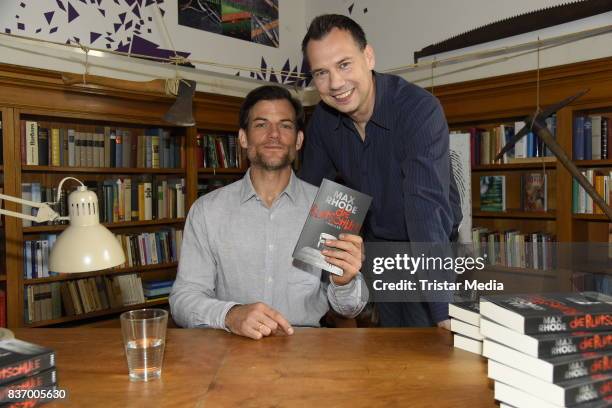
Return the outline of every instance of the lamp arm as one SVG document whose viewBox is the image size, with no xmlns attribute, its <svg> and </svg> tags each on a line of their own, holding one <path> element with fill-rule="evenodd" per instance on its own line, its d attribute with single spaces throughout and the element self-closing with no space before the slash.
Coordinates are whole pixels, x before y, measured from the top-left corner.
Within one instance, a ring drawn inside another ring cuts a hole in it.
<svg viewBox="0 0 612 408">
<path fill-rule="evenodd" d="M 4 200 L 35 208 L 38 208 L 37 215 L 35 216 L 12 211 L 0 208 L 0 214 L 33 221 L 40 223 L 49 221 L 53 221 L 58 219 L 62 219 L 62 217 L 50 207 L 48 203 L 35 202 L 3 194 L 0 194 L 0 199 L 4 199 Z"/>
</svg>

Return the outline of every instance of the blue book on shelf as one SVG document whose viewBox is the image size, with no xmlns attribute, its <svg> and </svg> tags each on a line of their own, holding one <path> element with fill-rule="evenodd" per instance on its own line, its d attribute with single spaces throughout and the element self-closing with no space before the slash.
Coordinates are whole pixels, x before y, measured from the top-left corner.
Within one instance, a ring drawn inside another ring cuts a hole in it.
<svg viewBox="0 0 612 408">
<path fill-rule="evenodd" d="M 583 129 L 584 145 L 584 160 L 592 160 L 592 126 L 591 117 L 587 116 L 584 119 Z"/>
<path fill-rule="evenodd" d="M 525 157 L 535 157 L 535 148 L 534 133 L 530 131 L 530 133 L 529 131 L 525 137 L 526 137 L 527 151 L 527 156 Z"/>
<path fill-rule="evenodd" d="M 574 118 L 573 135 L 573 156 L 574 160 L 585 160 L 585 145 L 584 126 L 584 122 L 585 118 L 582 116 L 578 116 Z"/>
</svg>

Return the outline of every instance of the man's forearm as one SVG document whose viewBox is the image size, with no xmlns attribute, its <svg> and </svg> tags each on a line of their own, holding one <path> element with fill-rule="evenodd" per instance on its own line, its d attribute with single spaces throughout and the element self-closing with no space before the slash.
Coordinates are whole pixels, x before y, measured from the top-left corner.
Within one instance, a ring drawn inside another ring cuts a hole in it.
<svg viewBox="0 0 612 408">
<path fill-rule="evenodd" d="M 232 302 L 224 301 L 209 297 L 200 291 L 195 291 L 180 285 L 173 289 L 169 300 L 173 317 L 180 326 L 188 328 L 198 327 L 202 326 L 226 330 L 225 319 L 227 312 L 238 303 Z"/>
</svg>

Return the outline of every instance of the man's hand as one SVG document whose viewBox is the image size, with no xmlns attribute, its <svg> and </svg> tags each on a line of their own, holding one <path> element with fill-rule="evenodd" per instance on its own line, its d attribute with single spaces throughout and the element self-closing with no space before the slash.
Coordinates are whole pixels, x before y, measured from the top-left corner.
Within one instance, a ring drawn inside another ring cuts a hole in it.
<svg viewBox="0 0 612 408">
<path fill-rule="evenodd" d="M 352 281 L 361 268 L 364 257 L 363 242 L 361 236 L 350 234 L 341 234 L 338 240 L 328 240 L 324 243 L 328 249 L 324 249 L 322 253 L 325 257 L 326 261 L 333 265 L 340 267 L 344 272 L 343 276 L 332 275 L 332 279 L 335 284 L 340 286 L 345 285 Z"/>
<path fill-rule="evenodd" d="M 438 327 L 443 328 L 449 331 L 451 330 L 451 323 L 450 319 L 446 319 L 448 320 L 441 321 L 437 323 L 437 325 Z"/>
<path fill-rule="evenodd" d="M 263 303 L 254 303 L 256 304 L 239 305 L 232 307 L 228 312 L 225 319 L 226 326 L 232 333 L 258 340 L 265 336 L 274 335 L 292 335 L 294 331 L 290 324 L 282 315 L 282 314 Z"/>
</svg>

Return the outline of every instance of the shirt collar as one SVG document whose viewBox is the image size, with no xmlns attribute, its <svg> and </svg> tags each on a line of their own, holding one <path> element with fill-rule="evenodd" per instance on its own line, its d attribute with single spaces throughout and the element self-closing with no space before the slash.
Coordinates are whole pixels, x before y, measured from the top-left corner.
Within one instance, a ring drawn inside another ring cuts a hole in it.
<svg viewBox="0 0 612 408">
<path fill-rule="evenodd" d="M 380 74 L 372 70 L 373 79 L 375 88 L 375 103 L 372 116 L 369 121 L 373 122 L 375 124 L 388 130 L 390 129 L 389 114 L 390 107 L 386 97 L 387 91 L 385 78 Z M 336 131 L 345 119 L 348 123 L 352 121 L 347 115 L 336 110 L 337 116 L 337 121 L 335 127 Z"/>
<path fill-rule="evenodd" d="M 254 197 L 258 199 L 257 194 L 253 186 L 250 176 L 250 168 L 249 168 L 242 179 L 242 183 L 240 195 L 240 203 L 243 204 L 248 201 Z M 296 175 L 292 169 L 289 183 L 280 195 L 287 195 L 295 205 L 297 199 L 298 191 L 298 183 L 296 179 Z"/>
</svg>

